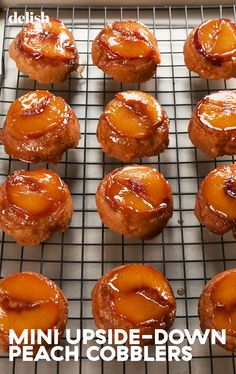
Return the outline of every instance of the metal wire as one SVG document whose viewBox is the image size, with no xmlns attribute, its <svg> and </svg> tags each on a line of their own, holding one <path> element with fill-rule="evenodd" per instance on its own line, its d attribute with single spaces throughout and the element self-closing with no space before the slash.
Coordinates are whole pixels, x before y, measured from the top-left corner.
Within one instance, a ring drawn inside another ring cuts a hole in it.
<svg viewBox="0 0 236 374">
<path fill-rule="evenodd" d="M 33 270 L 43 273 L 58 283 L 68 297 L 70 311 L 68 325 L 70 329 L 94 327 L 91 312 L 91 290 L 95 282 L 104 272 L 120 264 L 134 262 L 151 264 L 165 273 L 172 285 L 177 302 L 176 328 L 198 328 L 197 303 L 204 284 L 221 270 L 236 267 L 236 244 L 231 234 L 220 237 L 211 234 L 200 225 L 194 215 L 195 196 L 202 179 L 210 171 L 219 165 L 234 162 L 234 157 L 223 157 L 212 161 L 206 160 L 200 152 L 193 147 L 188 138 L 187 129 L 189 118 L 198 100 L 210 92 L 222 89 L 236 89 L 235 80 L 213 82 L 204 80 L 189 72 L 184 65 L 182 51 L 184 41 L 192 28 L 204 19 L 221 17 L 235 19 L 235 6 L 219 6 L 151 7 L 122 8 L 114 7 L 45 7 L 11 8 L 6 10 L 3 43 L 4 78 L 1 83 L 0 116 L 2 124 L 12 101 L 30 90 L 46 88 L 17 71 L 13 62 L 8 57 L 8 47 L 21 27 L 9 23 L 8 18 L 15 11 L 22 15 L 26 10 L 37 14 L 43 11 L 50 16 L 61 18 L 73 33 L 80 53 L 81 63 L 86 64 L 82 79 L 72 75 L 64 84 L 45 86 L 57 95 L 64 97 L 71 106 L 80 120 L 82 137 L 78 149 L 69 151 L 58 166 L 46 165 L 56 171 L 69 185 L 74 201 L 74 215 L 70 228 L 62 235 L 56 235 L 41 245 L 29 248 L 18 248 L 11 237 L 1 234 L 0 262 L 1 278 L 15 271 Z M 94 197 L 98 183 L 107 173 L 122 164 L 102 153 L 96 139 L 96 125 L 104 106 L 118 90 L 138 89 L 151 93 L 164 107 L 171 121 L 170 130 L 170 147 L 158 157 L 146 158 L 138 162 L 158 168 L 171 183 L 174 197 L 174 215 L 161 235 L 150 241 L 131 240 L 113 233 L 102 224 L 97 214 Z M 93 66 L 91 58 L 91 43 L 104 24 L 117 19 L 137 19 L 146 24 L 157 36 L 162 58 L 162 62 L 155 76 L 149 82 L 141 84 L 118 84 Z M 24 370 L 34 373 L 71 373 L 129 373 L 135 370 L 137 374 L 168 373 L 222 373 L 222 366 L 225 373 L 235 373 L 235 359 L 231 353 L 211 345 L 193 347 L 193 358 L 191 362 L 129 363 L 92 363 L 87 360 L 81 343 L 80 348 L 80 362 L 23 363 L 20 359 L 10 363 L 4 353 L 0 355 L 0 374 L 20 373 Z M 0 146 L 0 182 L 4 181 L 8 174 L 19 168 L 31 169 L 36 167 L 8 157 Z M 184 296 L 178 296 L 178 288 L 184 288 Z"/>
</svg>

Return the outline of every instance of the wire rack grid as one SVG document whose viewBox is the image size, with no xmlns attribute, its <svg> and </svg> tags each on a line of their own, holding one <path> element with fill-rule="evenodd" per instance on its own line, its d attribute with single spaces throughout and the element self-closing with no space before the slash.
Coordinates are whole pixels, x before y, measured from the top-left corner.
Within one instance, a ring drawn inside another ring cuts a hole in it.
<svg viewBox="0 0 236 374">
<path fill-rule="evenodd" d="M 1 233 L 0 272 L 3 277 L 13 272 L 30 270 L 43 273 L 58 283 L 69 300 L 69 318 L 67 327 L 72 329 L 94 327 L 91 311 L 91 290 L 97 279 L 107 270 L 124 263 L 137 262 L 150 264 L 164 272 L 171 284 L 177 300 L 177 315 L 174 328 L 199 328 L 197 312 L 198 299 L 205 283 L 219 272 L 236 266 L 236 244 L 231 234 L 220 237 L 211 234 L 200 225 L 194 215 L 195 196 L 202 179 L 206 174 L 217 166 L 235 161 L 232 157 L 219 158 L 213 161 L 206 160 L 202 154 L 191 145 L 187 133 L 187 125 L 193 109 L 198 100 L 208 93 L 222 89 L 236 89 L 235 80 L 207 81 L 188 71 L 184 64 L 182 51 L 184 42 L 191 29 L 205 19 L 223 17 L 235 20 L 236 8 L 232 6 L 151 7 L 137 8 L 83 7 L 40 7 L 10 8 L 5 11 L 5 25 L 3 39 L 3 57 L 4 76 L 1 83 L 0 114 L 2 124 L 12 101 L 32 89 L 48 89 L 67 100 L 80 120 L 82 135 L 78 149 L 68 151 L 61 163 L 55 166 L 50 165 L 68 184 L 72 194 L 75 208 L 71 226 L 64 234 L 56 235 L 42 245 L 31 247 L 17 247 L 12 238 Z M 96 139 L 96 126 L 104 106 L 119 90 L 138 89 L 151 93 L 163 105 L 170 119 L 170 144 L 168 149 L 158 157 L 146 158 L 139 162 L 155 167 L 163 173 L 172 186 L 174 198 L 174 215 L 161 235 L 149 241 L 145 241 L 123 238 L 103 226 L 97 214 L 94 197 L 98 183 L 108 172 L 121 164 L 103 153 Z M 19 14 L 29 11 L 39 14 L 42 10 L 48 15 L 62 19 L 73 33 L 80 53 L 80 61 L 85 67 L 82 79 L 72 75 L 64 84 L 44 86 L 32 81 L 18 71 L 8 55 L 9 44 L 19 31 L 21 26 L 9 23 L 9 17 L 15 11 Z M 144 23 L 156 34 L 159 44 L 162 60 L 155 76 L 148 82 L 140 84 L 118 84 L 93 66 L 90 53 L 92 41 L 104 24 L 118 19 L 137 19 Z M 199 373 L 206 374 L 235 373 L 235 358 L 231 353 L 209 344 L 202 346 L 196 343 L 193 348 L 193 358 L 191 362 L 106 362 L 94 363 L 86 359 L 84 346 L 80 345 L 80 362 L 22 362 L 21 358 L 10 363 L 6 354 L 0 354 L 0 374 L 27 372 L 37 374 L 74 373 L 129 374 L 135 370 L 137 374 L 172 373 Z M 9 173 L 17 169 L 31 169 L 36 167 L 8 157 L 0 146 L 0 182 L 4 181 Z M 178 296 L 178 288 L 184 288 L 184 295 Z"/>
</svg>

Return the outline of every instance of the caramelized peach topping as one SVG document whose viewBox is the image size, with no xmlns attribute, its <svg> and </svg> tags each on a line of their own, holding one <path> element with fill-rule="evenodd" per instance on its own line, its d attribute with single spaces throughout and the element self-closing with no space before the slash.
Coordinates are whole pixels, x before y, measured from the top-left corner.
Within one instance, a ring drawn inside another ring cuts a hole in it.
<svg viewBox="0 0 236 374">
<path fill-rule="evenodd" d="M 102 277 L 95 286 L 92 293 L 93 312 L 97 327 L 112 328 L 123 328 L 127 330 L 130 328 L 140 328 L 140 332 L 144 332 L 146 328 L 152 335 L 155 328 L 163 328 L 168 330 L 172 324 L 174 319 L 176 306 L 175 299 L 170 286 L 163 274 L 157 270 L 149 266 L 140 264 L 129 264 L 114 269 Z"/>
<path fill-rule="evenodd" d="M 216 65 L 220 65 L 224 62 L 236 57 L 236 24 L 228 19 L 218 19 L 214 20 L 209 20 L 201 24 L 197 29 L 195 33 L 194 40 L 196 47 L 201 54 L 211 61 L 211 63 Z"/>
<path fill-rule="evenodd" d="M 135 91 L 120 92 L 116 96 L 106 107 L 105 112 L 105 117 L 110 126 L 118 133 L 122 136 L 125 136 L 130 138 L 143 139 L 153 134 L 159 124 L 162 123 L 163 117 L 163 110 L 153 97 L 143 92 Z"/>
<path fill-rule="evenodd" d="M 44 331 L 51 329 L 58 328 L 60 335 L 63 333 L 67 320 L 67 302 L 62 292 L 56 284 L 47 278 L 40 274 L 29 272 L 16 273 L 9 276 L 0 281 L 0 338 L 1 348 L 7 349 L 9 329 L 14 329 L 15 333 L 19 336 L 24 329 L 40 329 Z"/>
<path fill-rule="evenodd" d="M 22 137 L 29 138 L 36 138 L 41 136 L 48 131 L 52 130 L 56 127 L 65 128 L 71 116 L 71 112 L 65 101 L 61 97 L 57 97 L 47 91 L 41 91 L 37 90 L 37 91 L 27 93 L 27 94 L 21 97 L 12 104 L 8 112 L 3 131 L 9 131 L 11 136 L 17 139 L 22 139 Z"/>
<path fill-rule="evenodd" d="M 149 80 L 155 72 L 157 66 L 160 62 L 160 54 L 155 36 L 145 25 L 135 21 L 120 21 L 105 25 L 103 29 L 99 32 L 92 45 L 92 55 L 93 63 L 99 67 L 102 71 L 110 76 L 114 79 L 120 82 L 141 82 Z"/>
<path fill-rule="evenodd" d="M 172 215 L 173 209 L 173 199 L 170 185 L 160 173 L 155 169 L 146 166 L 138 165 L 134 165 L 116 169 L 109 173 L 99 184 L 96 194 L 96 201 L 97 209 L 102 221 L 106 225 L 112 230 L 122 235 L 130 237 L 136 237 L 144 239 L 149 239 L 159 234 L 163 229 Z"/>
<path fill-rule="evenodd" d="M 174 297 L 171 290 L 162 273 L 148 266 L 135 264 L 133 265 L 125 266 L 118 269 L 113 275 L 108 282 L 108 286 L 112 294 L 113 303 L 112 304 L 116 313 L 127 319 L 134 324 L 143 324 L 155 321 L 161 322 L 165 316 L 175 304 Z"/>
<path fill-rule="evenodd" d="M 236 335 L 236 296 L 235 292 L 236 284 L 236 272 L 227 272 L 225 276 L 221 278 L 215 283 L 213 288 L 211 292 L 211 301 L 213 305 L 213 323 L 216 328 L 220 330 L 222 329 L 226 329 L 227 333 Z"/>
<path fill-rule="evenodd" d="M 224 166 L 213 171 L 206 177 L 202 185 L 202 191 L 205 198 L 208 204 L 211 208 L 214 211 L 224 215 L 228 220 L 233 221 L 236 219 L 236 165 L 231 165 L 229 166 Z"/>
<path fill-rule="evenodd" d="M 106 200 L 114 207 L 123 210 L 133 210 L 141 213 L 156 211 L 162 208 L 166 208 L 166 200 L 170 199 L 171 190 L 168 184 L 161 174 L 154 169 L 143 166 L 128 166 L 113 173 L 106 187 Z"/>
<path fill-rule="evenodd" d="M 151 56 L 155 56 L 157 65 L 160 61 L 159 56 L 156 52 L 154 48 L 156 47 L 156 42 L 154 37 L 147 28 L 143 25 L 134 21 L 122 21 L 120 22 L 115 22 L 111 25 L 107 25 L 104 29 L 100 36 L 100 41 L 114 54 L 122 57 L 126 59 L 132 59 L 145 58 Z"/>
<path fill-rule="evenodd" d="M 57 19 L 50 18 L 49 21 L 40 22 L 40 21 L 24 25 L 23 30 L 19 34 L 17 38 L 18 46 L 25 54 L 33 57 L 39 59 L 43 57 L 60 61 L 64 62 L 68 64 L 72 64 L 76 63 L 78 59 L 78 55 L 74 39 L 70 31 L 64 26 L 63 22 Z"/>
<path fill-rule="evenodd" d="M 11 209 L 19 216 L 34 218 L 47 215 L 57 209 L 60 204 L 65 200 L 65 193 L 62 182 L 58 176 L 53 171 L 45 169 L 38 169 L 40 170 L 28 171 L 17 171 L 9 176 L 6 182 L 6 197 Z"/>
<path fill-rule="evenodd" d="M 198 116 L 200 120 L 203 124 L 213 128 L 224 129 L 236 127 L 236 91 L 221 91 L 216 93 L 215 93 L 205 97 L 203 100 L 201 100 L 197 108 Z"/>
</svg>

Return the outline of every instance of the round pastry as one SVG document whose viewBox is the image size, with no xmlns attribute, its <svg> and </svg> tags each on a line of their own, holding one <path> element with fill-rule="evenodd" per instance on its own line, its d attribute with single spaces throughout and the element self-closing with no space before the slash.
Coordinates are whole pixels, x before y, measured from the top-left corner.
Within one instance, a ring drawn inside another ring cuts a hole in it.
<svg viewBox="0 0 236 374">
<path fill-rule="evenodd" d="M 221 91 L 207 96 L 198 103 L 194 111 L 189 124 L 189 136 L 192 143 L 204 153 L 207 157 L 212 158 L 225 155 L 232 155 L 236 154 L 236 91 Z"/>
<path fill-rule="evenodd" d="M 97 130 L 97 138 L 103 149 L 109 156 L 114 157 L 122 161 L 127 162 L 135 158 L 141 158 L 147 156 L 153 156 L 157 155 L 165 149 L 168 145 L 169 141 L 168 137 L 169 133 L 169 120 L 164 110 L 153 97 L 146 93 L 138 91 L 119 92 L 113 100 L 109 102 L 100 118 Z"/>
<path fill-rule="evenodd" d="M 235 239 L 236 237 L 236 165 L 233 164 L 228 166 L 221 166 L 209 173 L 202 183 L 196 198 L 195 213 L 198 220 L 208 228 L 212 232 L 216 234 L 222 235 L 232 229 Z"/>
<path fill-rule="evenodd" d="M 32 163 L 47 162 L 58 163 L 61 159 L 63 154 L 67 149 L 76 147 L 79 141 L 80 133 L 80 125 L 74 113 L 68 104 L 60 97 L 55 96 L 51 93 L 47 91 L 40 91 L 36 91 L 30 92 L 13 102 L 9 109 L 3 126 L 2 135 L 2 142 L 4 145 L 6 153 L 16 158 Z"/>
<path fill-rule="evenodd" d="M 9 55 L 15 62 L 19 70 L 29 76 L 29 78 L 45 84 L 62 82 L 67 79 L 68 75 L 73 71 L 77 70 L 78 64 L 78 53 L 73 36 L 64 24 L 58 19 L 51 18 L 47 21 L 37 21 L 24 25 L 22 29 L 18 34 L 9 47 Z"/>
<path fill-rule="evenodd" d="M 144 25 L 135 21 L 119 21 L 105 26 L 100 32 L 95 39 L 92 46 L 92 55 L 93 63 L 108 75 L 120 82 L 141 82 L 149 80 L 155 72 L 157 66 L 160 62 L 160 55 L 156 39 L 153 33 Z"/>
<path fill-rule="evenodd" d="M 176 305 L 174 296 L 171 288 L 165 276 L 159 271 L 150 266 L 139 264 L 128 264 L 115 268 L 107 273 L 99 279 L 92 291 L 92 308 L 93 314 L 97 328 L 106 330 L 111 329 L 123 329 L 128 333 L 130 329 L 139 329 L 140 333 L 140 345 L 153 344 L 153 339 L 146 339 L 141 335 L 151 335 L 154 339 L 155 329 L 160 329 L 169 330 L 175 318 Z"/>
<path fill-rule="evenodd" d="M 226 331 L 226 344 L 222 345 L 218 340 L 217 344 L 230 351 L 236 352 L 236 296 L 235 292 L 236 282 L 236 269 L 231 269 L 216 275 L 205 287 L 199 301 L 199 311 L 200 325 L 203 332 L 207 329 L 215 329 L 220 331 L 224 328 Z"/>
<path fill-rule="evenodd" d="M 4 184 L 0 186 L 0 226 L 7 235 L 13 236 L 18 245 L 29 245 L 38 244 L 49 238 L 54 232 L 62 232 L 66 230 L 70 223 L 73 211 L 72 200 L 68 187 L 59 177 L 55 172 L 45 169 L 29 171 L 20 170 L 16 171 L 9 176 Z"/>
<path fill-rule="evenodd" d="M 96 195 L 96 199 L 97 209 L 103 223 L 112 230 L 122 235 L 129 237 L 136 237 L 144 239 L 150 239 L 159 234 L 172 216 L 173 206 L 172 192 L 169 184 L 161 174 L 155 169 L 146 166 L 138 165 L 133 165 L 121 168 L 117 168 L 107 175 L 99 184 Z"/>
<path fill-rule="evenodd" d="M 236 77 L 236 24 L 228 19 L 217 19 L 213 20 L 205 21 L 196 28 L 192 30 L 184 45 L 184 57 L 185 63 L 189 70 L 193 71 L 200 75 L 202 78 L 211 79 L 228 79 L 232 77 Z"/>
<path fill-rule="evenodd" d="M 68 303 L 61 289 L 52 281 L 40 274 L 31 272 L 23 272 L 10 275 L 0 281 L 0 306 L 1 310 L 0 319 L 0 350 L 8 351 L 9 344 L 9 330 L 13 329 L 16 335 L 20 336 L 24 329 L 42 330 L 45 334 L 50 329 L 57 329 L 60 337 L 62 336 L 67 322 L 68 308 Z M 39 347 L 36 343 L 34 347 L 35 352 Z"/>
</svg>

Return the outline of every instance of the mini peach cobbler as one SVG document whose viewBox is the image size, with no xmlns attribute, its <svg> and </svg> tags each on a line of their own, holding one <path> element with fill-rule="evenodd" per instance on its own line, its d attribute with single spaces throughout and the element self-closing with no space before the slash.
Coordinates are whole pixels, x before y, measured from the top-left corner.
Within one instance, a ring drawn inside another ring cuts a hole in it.
<svg viewBox="0 0 236 374">
<path fill-rule="evenodd" d="M 2 135 L 2 142 L 7 153 L 13 157 L 32 163 L 47 162 L 58 163 L 61 159 L 63 154 L 67 149 L 76 147 L 79 141 L 80 133 L 80 125 L 73 111 L 63 98 L 55 96 L 48 91 L 41 91 L 37 90 L 26 94 L 13 102 L 9 109 L 3 126 Z"/>
<path fill-rule="evenodd" d="M 118 21 L 107 25 L 103 28 L 93 42 L 92 53 L 93 63 L 96 65 L 107 74 L 119 82 L 140 82 L 148 80 L 152 77 L 155 72 L 157 66 L 160 62 L 160 54 L 158 48 L 157 41 L 153 33 L 144 25 L 135 21 Z"/>
<path fill-rule="evenodd" d="M 222 79 L 220 78 L 228 79 L 236 76 L 236 24 L 230 20 L 226 19 L 211 19 L 206 21 L 205 21 L 191 32 L 186 41 L 184 47 L 184 53 L 185 63 L 189 70 L 191 70 L 197 73 L 202 77 L 208 79 Z"/>
<path fill-rule="evenodd" d="M 46 333 L 48 329 L 57 329 L 59 333 L 59 337 L 61 337 L 65 328 L 67 322 L 68 306 L 67 300 L 59 287 L 52 281 L 40 274 L 31 272 L 23 272 L 10 275 L 0 281 L 0 349 L 7 351 L 9 344 L 9 330 L 13 329 L 16 335 L 20 336 L 24 329 L 33 330 L 41 330 Z M 36 344 L 33 349 L 37 351 L 38 346 Z"/>
<path fill-rule="evenodd" d="M 138 91 L 128 91 L 118 93 L 113 100 L 109 102 L 100 118 L 97 130 L 97 138 L 103 149 L 109 156 L 114 157 L 125 162 L 130 161 L 135 158 L 141 158 L 147 156 L 153 156 L 157 155 L 165 149 L 168 145 L 169 141 L 168 137 L 169 133 L 169 120 L 164 110 L 153 97 L 146 93 Z"/>
<path fill-rule="evenodd" d="M 236 91 L 229 91 L 220 91 L 207 96 L 198 103 L 194 111 L 189 124 L 189 136 L 192 143 L 204 153 L 207 157 L 212 158 L 224 155 L 232 155 L 236 154 Z"/>
<path fill-rule="evenodd" d="M 235 291 L 236 287 L 236 269 L 230 269 L 215 276 L 205 287 L 199 301 L 199 315 L 201 328 L 204 332 L 207 329 L 214 329 L 219 330 L 226 329 L 226 344 L 222 346 L 228 350 L 236 352 L 236 295 Z M 222 345 L 219 341 L 218 345 Z"/>
<path fill-rule="evenodd" d="M 236 238 L 236 165 L 232 164 L 233 165 L 219 167 L 208 174 L 203 181 L 196 198 L 195 213 L 199 221 L 207 227 L 213 233 L 221 235 L 231 230 L 233 231 L 233 234 Z"/>
<path fill-rule="evenodd" d="M 38 244 L 47 239 L 55 232 L 62 232 L 66 230 L 69 225 L 73 213 L 72 200 L 69 190 L 66 184 L 61 180 L 57 174 L 50 170 L 44 169 L 29 171 L 18 170 L 8 176 L 7 180 L 0 188 L 0 227 L 4 230 L 7 235 L 12 235 L 19 245 L 27 245 Z"/>
<path fill-rule="evenodd" d="M 169 184 L 161 174 L 155 169 L 146 166 L 136 165 L 116 169 L 107 175 L 99 184 L 96 195 L 96 199 L 97 209 L 103 223 L 112 230 L 122 235 L 149 239 L 159 234 L 172 216 L 173 206 L 171 189 Z"/>
<path fill-rule="evenodd" d="M 52 18 L 47 21 L 37 21 L 24 25 L 22 29 L 18 34 L 9 47 L 9 55 L 15 62 L 20 71 L 28 75 L 30 79 L 34 79 L 43 84 L 62 82 L 67 79 L 68 75 L 73 71 L 77 70 L 78 64 L 78 53 L 73 36 L 61 20 Z"/>
<path fill-rule="evenodd" d="M 113 269 L 100 278 L 93 289 L 92 294 L 92 302 L 93 314 L 97 328 L 106 329 L 123 329 L 128 332 L 131 329 L 140 329 L 140 335 L 148 334 L 154 336 L 155 329 L 160 329 L 169 330 L 175 318 L 176 305 L 174 296 L 170 286 L 167 280 L 161 272 L 150 266 L 139 264 L 128 264 Z M 153 340 L 147 340 L 141 338 L 140 345 L 152 344 Z"/>
</svg>

